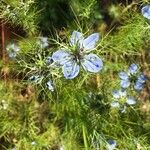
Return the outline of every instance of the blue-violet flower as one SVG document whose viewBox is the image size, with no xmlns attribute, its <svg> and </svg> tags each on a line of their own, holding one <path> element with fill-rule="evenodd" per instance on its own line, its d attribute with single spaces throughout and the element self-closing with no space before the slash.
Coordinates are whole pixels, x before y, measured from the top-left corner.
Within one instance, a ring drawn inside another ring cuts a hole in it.
<svg viewBox="0 0 150 150">
<path fill-rule="evenodd" d="M 127 72 L 122 71 L 122 72 L 119 73 L 119 76 L 121 80 L 121 83 L 120 84 L 122 88 L 128 88 L 130 85 L 130 76 L 137 73 L 138 69 L 137 65 L 135 64 L 131 64 L 129 67 Z"/>
<path fill-rule="evenodd" d="M 147 80 L 147 77 L 145 75 L 141 74 L 142 75 L 139 75 L 136 81 L 134 86 L 135 90 L 139 91 L 143 89 L 145 81 Z"/>
<path fill-rule="evenodd" d="M 52 54 L 52 58 L 55 63 L 57 63 L 62 66 L 62 70 L 64 75 L 66 79 L 72 79 L 76 77 L 79 73 L 80 67 L 79 65 L 81 64 L 84 69 L 84 70 L 95 73 L 99 72 L 102 68 L 103 67 L 103 63 L 101 59 L 95 54 L 92 53 L 88 54 L 86 54 L 95 49 L 96 44 L 99 39 L 99 34 L 97 33 L 92 34 L 86 38 L 84 40 L 83 34 L 79 32 L 75 31 L 71 34 L 70 45 L 74 47 L 76 51 L 74 53 L 69 50 L 65 49 L 61 49 Z"/>
<path fill-rule="evenodd" d="M 143 89 L 144 85 L 144 84 L 147 79 L 145 75 L 141 74 L 137 76 L 138 68 L 136 64 L 131 64 L 129 67 L 129 68 L 127 72 L 123 71 L 119 73 L 119 76 L 121 80 L 120 83 L 121 87 L 125 89 L 128 88 L 131 84 L 132 82 L 133 84 L 133 86 L 135 90 L 139 91 Z"/>
</svg>

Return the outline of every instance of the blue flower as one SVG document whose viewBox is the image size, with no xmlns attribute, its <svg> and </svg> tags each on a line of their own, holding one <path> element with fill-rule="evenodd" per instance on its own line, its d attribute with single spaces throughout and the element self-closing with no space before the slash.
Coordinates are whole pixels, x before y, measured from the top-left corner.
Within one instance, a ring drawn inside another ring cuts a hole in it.
<svg viewBox="0 0 150 150">
<path fill-rule="evenodd" d="M 141 10 L 142 15 L 146 18 L 149 19 L 150 19 L 150 5 L 146 5 L 148 6 L 144 6 Z"/>
<path fill-rule="evenodd" d="M 119 108 L 122 113 L 125 112 L 126 106 L 126 104 L 130 105 L 134 105 L 136 102 L 136 101 L 133 97 L 129 96 L 128 97 L 126 91 L 122 90 L 115 90 L 117 91 L 113 91 L 112 94 L 114 99 L 111 103 L 111 105 L 110 103 L 111 107 L 115 108 Z"/>
<path fill-rule="evenodd" d="M 17 54 L 17 52 L 21 49 L 14 43 L 7 45 L 6 49 L 8 52 L 9 57 L 11 58 L 15 58 Z"/>
<path fill-rule="evenodd" d="M 137 73 L 138 67 L 137 65 L 133 63 L 133 64 L 130 65 L 128 71 L 129 74 L 133 74 Z"/>
<path fill-rule="evenodd" d="M 129 75 L 125 72 L 121 72 L 120 71 L 119 76 L 121 80 L 120 84 L 122 88 L 128 88 L 130 85 Z"/>
<path fill-rule="evenodd" d="M 142 74 L 143 75 L 139 75 L 136 81 L 134 86 L 135 90 L 139 91 L 142 90 L 147 79 L 147 77 L 146 76 Z"/>
<path fill-rule="evenodd" d="M 120 84 L 122 88 L 128 88 L 130 85 L 130 76 L 137 73 L 138 69 L 138 66 L 137 65 L 133 63 L 133 64 L 130 65 L 127 72 L 121 72 L 120 71 L 119 76 L 121 80 Z"/>
<path fill-rule="evenodd" d="M 133 63 L 133 64 L 130 65 L 127 72 L 122 71 L 122 72 L 119 73 L 119 76 L 121 80 L 120 83 L 121 87 L 125 89 L 129 87 L 131 84 L 131 82 L 132 84 L 134 80 L 131 79 L 136 77 L 134 76 L 137 74 L 138 70 L 138 66 L 137 65 Z M 141 86 L 138 84 L 140 83 L 136 81 L 135 85 L 136 84 L 134 87 L 136 90 L 136 86 L 137 87 Z"/>
<path fill-rule="evenodd" d="M 117 144 L 116 140 L 108 140 L 107 143 L 108 143 L 107 146 L 107 150 L 114 150 L 115 149 Z"/>
<path fill-rule="evenodd" d="M 126 89 L 127 88 L 131 85 L 132 82 L 133 84 L 133 86 L 135 90 L 139 91 L 143 89 L 144 85 L 145 81 L 146 83 L 147 78 L 146 76 L 142 74 L 138 76 L 137 77 L 138 68 L 136 64 L 131 64 L 129 67 L 128 71 L 126 72 L 121 72 L 120 71 L 119 76 L 121 80 L 120 84 L 122 88 Z M 134 78 L 137 78 L 136 81 Z M 136 76 L 134 75 L 135 73 L 136 75 Z M 133 77 L 134 80 L 132 80 Z"/>
<path fill-rule="evenodd" d="M 145 82 L 147 79 L 148 78 L 144 75 L 142 74 L 138 76 L 137 82 L 144 83 L 145 83 Z"/>
<path fill-rule="evenodd" d="M 69 50 L 65 49 L 61 49 L 53 53 L 52 57 L 53 61 L 61 66 L 62 66 L 62 70 L 64 75 L 66 79 L 72 79 L 76 77 L 79 73 L 80 67 L 80 63 L 81 65 L 85 71 L 89 71 L 90 72 L 95 73 L 99 72 L 102 68 L 103 67 L 103 63 L 101 59 L 95 54 L 92 53 L 88 54 L 86 54 L 95 49 L 96 44 L 99 39 L 99 34 L 97 33 L 92 34 L 86 38 L 84 40 L 83 34 L 79 32 L 75 31 L 74 31 L 71 36 L 70 41 L 70 45 L 75 48 L 75 53 L 74 53 Z"/>
</svg>

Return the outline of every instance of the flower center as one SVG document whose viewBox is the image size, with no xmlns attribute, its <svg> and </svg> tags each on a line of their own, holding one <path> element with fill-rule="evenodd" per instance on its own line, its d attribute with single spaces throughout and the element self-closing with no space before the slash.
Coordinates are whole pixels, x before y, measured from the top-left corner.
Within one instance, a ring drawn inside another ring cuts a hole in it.
<svg viewBox="0 0 150 150">
<path fill-rule="evenodd" d="M 76 51 L 74 54 L 74 60 L 77 62 L 81 62 L 79 61 L 83 58 L 83 54 L 82 51 L 83 53 L 83 48 L 81 48 L 81 49 Z"/>
</svg>

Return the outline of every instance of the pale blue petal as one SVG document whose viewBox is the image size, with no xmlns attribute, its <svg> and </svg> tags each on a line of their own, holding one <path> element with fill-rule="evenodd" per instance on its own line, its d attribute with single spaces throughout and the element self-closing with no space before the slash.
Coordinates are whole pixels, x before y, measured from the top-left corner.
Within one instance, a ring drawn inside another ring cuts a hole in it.
<svg viewBox="0 0 150 150">
<path fill-rule="evenodd" d="M 134 89 L 138 91 L 142 90 L 144 86 L 143 83 L 141 83 L 137 81 L 136 82 L 134 86 Z"/>
<path fill-rule="evenodd" d="M 148 6 L 144 6 L 141 10 L 142 14 L 145 18 L 150 19 L 150 5 L 146 5 Z"/>
<path fill-rule="evenodd" d="M 139 91 L 143 89 L 144 85 L 145 81 L 146 83 L 147 77 L 145 75 L 141 74 L 140 76 L 139 74 L 137 81 L 136 81 L 134 86 L 135 90 Z"/>
<path fill-rule="evenodd" d="M 127 80 L 129 77 L 127 73 L 125 72 L 120 72 L 119 75 L 120 79 L 125 80 Z"/>
<path fill-rule="evenodd" d="M 95 48 L 97 41 L 98 43 L 99 38 L 99 34 L 97 33 L 93 33 L 95 34 L 92 34 L 85 39 L 84 38 L 83 44 L 83 48 L 85 51 L 88 50 L 93 50 Z"/>
<path fill-rule="evenodd" d="M 63 50 L 59 50 L 55 52 L 54 52 L 52 56 L 53 61 L 59 64 L 59 65 L 63 65 L 71 59 L 72 59 L 72 54 L 70 52 Z"/>
<path fill-rule="evenodd" d="M 137 81 L 137 82 L 142 83 L 146 83 L 144 82 L 148 79 L 147 78 L 146 76 L 142 74 L 143 75 L 139 75 Z"/>
<path fill-rule="evenodd" d="M 130 85 L 130 81 L 128 80 L 121 80 L 120 84 L 122 88 L 128 88 Z"/>
<path fill-rule="evenodd" d="M 82 44 L 82 40 L 84 39 L 83 34 L 77 31 L 73 31 L 73 32 L 70 39 L 70 45 L 73 46 L 77 45 L 80 44 L 78 45 Z"/>
<path fill-rule="evenodd" d="M 138 67 L 136 64 L 131 64 L 128 70 L 129 73 L 132 74 L 137 73 Z"/>
<path fill-rule="evenodd" d="M 130 105 L 132 105 L 136 104 L 136 100 L 132 97 L 127 97 L 127 99 L 126 103 Z"/>
<path fill-rule="evenodd" d="M 100 71 L 101 70 L 103 66 L 103 62 L 102 61 L 97 55 L 93 54 L 88 54 L 90 55 L 84 55 L 83 60 L 82 58 L 81 63 L 84 69 L 90 72 L 91 72 L 95 73 Z"/>
<path fill-rule="evenodd" d="M 112 108 L 113 106 L 115 108 L 120 106 L 119 102 L 113 101 L 115 102 L 113 102 L 110 104 Z"/>
<path fill-rule="evenodd" d="M 70 61 L 66 63 L 65 63 L 62 68 L 63 69 L 63 73 L 66 79 L 72 79 L 76 77 L 79 73 L 79 65 L 74 61 Z"/>
</svg>

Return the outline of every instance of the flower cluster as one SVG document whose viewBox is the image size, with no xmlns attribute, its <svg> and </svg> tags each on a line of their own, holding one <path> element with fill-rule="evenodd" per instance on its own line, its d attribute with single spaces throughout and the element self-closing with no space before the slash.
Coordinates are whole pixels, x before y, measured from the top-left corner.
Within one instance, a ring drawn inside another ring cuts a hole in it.
<svg viewBox="0 0 150 150">
<path fill-rule="evenodd" d="M 121 80 L 120 83 L 121 87 L 125 89 L 129 87 L 130 85 L 134 85 L 133 86 L 136 91 L 139 91 L 143 89 L 145 81 L 147 80 L 146 76 L 140 73 L 139 75 L 138 70 L 138 66 L 135 64 L 131 64 L 129 67 L 128 71 L 127 72 L 123 71 L 119 73 L 119 76 Z"/>
<path fill-rule="evenodd" d="M 40 74 L 36 74 L 38 75 L 32 75 L 29 79 L 29 81 L 31 81 L 36 84 L 40 84 L 40 85 L 44 82 L 46 87 L 47 87 L 48 90 L 53 92 L 54 90 L 54 85 L 52 80 L 50 79 L 47 80 L 46 78 L 46 74 L 45 76 Z M 45 79 L 46 79 L 46 80 L 45 81 Z M 46 82 L 46 83 L 45 84 L 45 82 Z"/>
<path fill-rule="evenodd" d="M 44 78 L 44 76 L 41 77 L 40 75 L 34 75 L 36 76 L 32 76 L 28 79 L 31 81 L 37 84 L 41 84 L 41 83 Z M 50 80 L 46 82 L 46 86 L 50 91 L 54 91 L 54 87 L 52 81 L 53 80 Z"/>
<path fill-rule="evenodd" d="M 148 5 L 144 6 L 141 10 L 142 14 L 145 18 L 150 19 L 150 5 Z"/>
<path fill-rule="evenodd" d="M 39 53 L 38 55 L 37 53 L 38 58 L 37 56 L 38 59 L 35 59 L 34 62 L 34 67 L 32 68 L 31 69 L 29 76 L 29 82 L 32 82 L 34 84 L 46 87 L 48 90 L 53 92 L 54 90 L 54 84 L 53 84 L 51 71 L 52 65 L 53 62 L 51 57 L 50 56 L 46 56 Z M 36 43 L 41 49 L 43 49 L 47 47 L 48 47 L 49 43 L 48 45 L 48 38 L 46 37 L 38 37 L 38 39 Z"/>
<path fill-rule="evenodd" d="M 111 105 L 110 103 L 111 107 L 115 108 L 119 108 L 119 109 L 122 113 L 125 112 L 127 104 L 128 105 L 132 105 L 136 104 L 136 100 L 132 97 L 127 95 L 127 92 L 122 90 L 115 90 L 117 91 L 113 91 L 112 94 L 114 99 L 111 103 Z"/>
<path fill-rule="evenodd" d="M 120 109 L 122 111 L 120 112 L 125 112 L 126 106 L 128 105 L 132 105 L 136 104 L 136 101 L 134 97 L 129 95 L 128 93 L 127 95 L 127 88 L 131 87 L 137 91 L 138 91 L 142 90 L 147 79 L 147 77 L 139 72 L 138 70 L 138 66 L 135 64 L 131 64 L 128 69 L 127 71 L 122 71 L 119 73 L 119 77 L 121 81 L 120 82 L 121 89 L 120 90 L 116 90 L 112 92 L 113 100 L 110 105 L 112 106 L 110 107 L 116 107 Z"/>
<path fill-rule="evenodd" d="M 10 58 L 15 58 L 18 52 L 19 50 L 20 52 L 20 48 L 14 43 L 10 44 L 8 44 L 6 48 L 7 51 Z"/>
<path fill-rule="evenodd" d="M 72 79 L 76 77 L 79 73 L 80 68 L 80 64 L 81 64 L 84 70 L 87 71 L 94 73 L 95 73 L 99 72 L 102 68 L 103 67 L 103 63 L 101 59 L 95 54 L 92 53 L 88 54 L 91 51 L 95 49 L 96 44 L 99 39 L 99 34 L 97 33 L 92 34 L 86 38 L 84 40 L 83 34 L 79 32 L 75 31 L 71 34 L 70 44 L 74 49 L 74 53 L 69 49 L 61 49 L 53 53 L 52 58 L 55 63 L 60 65 L 62 68 L 63 73 L 65 78 L 68 79 Z"/>
</svg>

